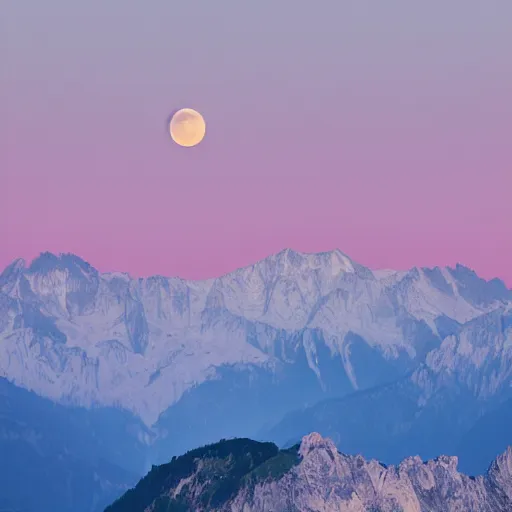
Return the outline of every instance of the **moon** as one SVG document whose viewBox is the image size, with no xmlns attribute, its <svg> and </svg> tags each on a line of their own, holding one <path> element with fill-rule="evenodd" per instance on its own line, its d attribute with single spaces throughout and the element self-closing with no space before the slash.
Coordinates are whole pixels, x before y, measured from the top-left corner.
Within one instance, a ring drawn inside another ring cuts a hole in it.
<svg viewBox="0 0 512 512">
<path fill-rule="evenodd" d="M 170 122 L 170 133 L 173 140 L 176 144 L 185 147 L 192 147 L 198 145 L 204 138 L 206 130 L 206 124 L 202 115 L 198 112 L 190 108 L 183 108 L 174 114 Z"/>
</svg>

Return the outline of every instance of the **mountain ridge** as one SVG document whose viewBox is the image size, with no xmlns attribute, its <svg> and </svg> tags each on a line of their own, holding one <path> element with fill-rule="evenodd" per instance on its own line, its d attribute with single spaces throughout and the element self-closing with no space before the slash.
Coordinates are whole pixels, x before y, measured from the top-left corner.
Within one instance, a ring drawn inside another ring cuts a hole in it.
<svg viewBox="0 0 512 512">
<path fill-rule="evenodd" d="M 314 432 L 302 437 L 301 443 L 283 451 L 271 443 L 260 443 L 246 439 L 224 440 L 215 444 L 196 449 L 162 466 L 154 466 L 145 478 L 108 508 L 104 512 L 158 512 L 166 510 L 189 510 L 219 512 L 269 512 L 277 510 L 296 512 L 307 510 L 337 510 L 341 512 L 453 512 L 461 510 L 468 512 L 505 512 L 512 507 L 512 450 L 510 446 L 492 462 L 484 476 L 470 477 L 457 472 L 457 458 L 442 455 L 433 460 L 423 461 L 417 456 L 409 457 L 396 466 L 387 466 L 377 461 L 340 453 L 332 441 Z"/>
<path fill-rule="evenodd" d="M 338 248 L 324 251 L 314 252 L 299 251 L 288 247 L 254 262 L 243 265 L 217 275 L 204 278 L 185 278 L 178 275 L 155 274 L 141 275 L 136 275 L 128 271 L 118 270 L 113 270 L 97 271 L 104 275 L 123 276 L 131 280 L 146 280 L 154 278 L 175 279 L 191 282 L 198 282 L 209 281 L 221 278 L 242 270 L 249 269 L 270 258 L 276 258 L 288 254 L 296 254 L 303 257 L 309 257 L 338 254 L 352 261 L 350 257 Z M 71 258 L 83 263 L 95 269 L 94 265 L 75 253 L 69 252 L 62 252 L 42 251 L 38 256 L 28 259 L 22 257 L 14 258 L 11 263 L 5 266 L 4 271 L 11 267 L 21 269 L 27 269 L 31 267 L 34 262 L 46 257 L 57 260 L 63 257 Z M 428 270 L 435 272 L 444 269 L 455 271 L 459 269 L 463 269 L 472 273 L 478 275 L 475 269 L 459 261 L 451 265 L 441 266 L 437 265 L 431 266 L 413 266 L 407 269 L 379 268 L 371 269 L 371 272 L 385 278 L 389 274 L 404 274 L 416 269 L 421 270 Z M 488 282 L 502 282 L 506 289 L 512 291 L 512 288 L 507 285 L 504 279 L 497 276 L 484 279 Z"/>
</svg>

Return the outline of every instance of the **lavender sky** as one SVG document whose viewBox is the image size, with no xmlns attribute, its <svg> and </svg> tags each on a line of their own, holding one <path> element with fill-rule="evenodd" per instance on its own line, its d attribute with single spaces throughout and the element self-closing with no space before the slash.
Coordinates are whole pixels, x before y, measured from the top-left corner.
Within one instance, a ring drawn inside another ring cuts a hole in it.
<svg viewBox="0 0 512 512">
<path fill-rule="evenodd" d="M 377 268 L 464 263 L 486 277 L 500 276 L 512 287 L 512 6 L 511 0 L 385 1 L 301 0 L 216 1 L 136 0 L 8 0 L 2 5 L 0 87 L 0 268 L 16 257 L 32 258 L 42 251 L 75 252 L 102 270 L 124 270 L 136 275 L 162 274 L 196 278 L 216 276 L 288 247 L 309 252 L 338 248 L 362 264 Z M 207 139 L 193 150 L 174 146 L 166 128 L 170 113 L 185 105 L 201 111 L 207 123 Z"/>
</svg>

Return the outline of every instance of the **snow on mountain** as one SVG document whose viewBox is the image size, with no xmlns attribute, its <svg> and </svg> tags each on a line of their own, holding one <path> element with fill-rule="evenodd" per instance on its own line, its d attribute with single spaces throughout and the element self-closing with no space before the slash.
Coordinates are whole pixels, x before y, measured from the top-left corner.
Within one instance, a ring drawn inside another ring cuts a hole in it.
<svg viewBox="0 0 512 512">
<path fill-rule="evenodd" d="M 356 362 L 356 352 L 368 349 L 386 361 L 399 361 L 403 370 L 413 368 L 426 359 L 433 368 L 441 358 L 445 363 L 453 352 L 449 334 L 459 326 L 478 321 L 479 316 L 511 306 L 512 294 L 500 280 L 484 281 L 466 267 L 423 269 L 415 268 L 407 272 L 374 272 L 358 264 L 339 251 L 305 255 L 288 249 L 257 263 L 215 279 L 194 281 L 156 276 L 137 280 L 124 273 L 101 273 L 77 256 L 45 253 L 28 265 L 22 260 L 15 260 L 0 276 L 0 374 L 19 386 L 66 404 L 120 406 L 137 414 L 149 425 L 155 423 L 161 413 L 181 398 L 184 393 L 218 376 L 219 368 L 234 365 L 250 365 L 271 373 L 280 365 L 293 363 L 301 346 L 314 377 L 325 386 L 326 370 L 319 358 L 319 338 L 325 344 L 331 357 L 339 360 L 354 389 L 364 387 L 364 373 Z M 464 340 L 457 353 L 473 365 L 480 364 L 486 349 Z"/>
<path fill-rule="evenodd" d="M 473 395 L 483 400 L 491 398 L 501 391 L 509 391 L 512 395 L 512 308 L 510 303 L 471 320 L 460 327 L 458 331 L 444 338 L 440 346 L 429 353 L 426 358 L 425 365 L 417 369 L 411 378 L 422 386 L 426 395 L 430 395 L 441 387 L 446 386 L 446 382 L 450 380 L 455 381 L 471 391 Z M 439 382 L 433 383 L 432 375 L 436 375 Z M 427 379 L 423 378 L 424 374 L 430 374 Z M 425 381 L 429 383 L 426 387 Z"/>
</svg>

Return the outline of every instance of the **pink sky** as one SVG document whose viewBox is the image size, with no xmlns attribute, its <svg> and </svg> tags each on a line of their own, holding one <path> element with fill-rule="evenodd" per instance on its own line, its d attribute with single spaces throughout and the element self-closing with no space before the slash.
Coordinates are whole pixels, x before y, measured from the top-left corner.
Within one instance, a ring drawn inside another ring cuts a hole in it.
<svg viewBox="0 0 512 512">
<path fill-rule="evenodd" d="M 383 5 L 327 0 L 320 5 L 305 0 L 243 3 L 225 0 L 192 3 L 157 0 L 149 6 L 135 0 L 79 3 L 31 0 L 9 3 L 2 22 L 7 27 L 6 66 L 0 67 L 0 174 L 2 189 L 0 208 L 0 268 L 18 257 L 30 259 L 45 250 L 76 253 L 102 270 L 123 270 L 135 275 L 165 274 L 193 278 L 211 277 L 243 266 L 287 247 L 310 252 L 339 248 L 357 261 L 373 268 L 466 264 L 485 277 L 501 277 L 512 287 L 512 68 L 510 64 L 512 2 L 463 1 L 418 3 L 393 0 Z M 207 121 L 207 138 L 192 151 L 174 146 L 165 126 L 171 111 L 186 106 L 200 110 Z"/>
</svg>

